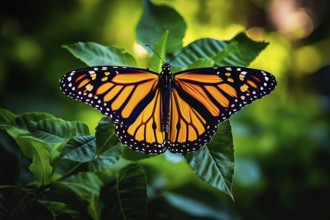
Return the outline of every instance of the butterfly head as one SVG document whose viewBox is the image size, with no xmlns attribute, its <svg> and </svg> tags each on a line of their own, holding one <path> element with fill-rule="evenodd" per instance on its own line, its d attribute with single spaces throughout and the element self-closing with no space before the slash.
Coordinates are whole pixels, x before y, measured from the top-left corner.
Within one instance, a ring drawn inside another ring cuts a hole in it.
<svg viewBox="0 0 330 220">
<path fill-rule="evenodd" d="M 162 65 L 162 74 L 169 73 L 171 72 L 171 66 L 167 63 L 166 63 Z"/>
</svg>

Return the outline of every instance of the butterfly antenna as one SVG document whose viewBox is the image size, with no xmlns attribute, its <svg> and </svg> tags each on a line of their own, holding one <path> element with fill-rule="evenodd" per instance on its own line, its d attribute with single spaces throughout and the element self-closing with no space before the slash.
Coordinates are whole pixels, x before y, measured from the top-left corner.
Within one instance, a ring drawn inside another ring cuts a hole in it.
<svg viewBox="0 0 330 220">
<path fill-rule="evenodd" d="M 158 53 L 156 53 L 156 52 L 150 45 L 146 44 L 145 47 L 147 47 L 151 49 L 154 53 L 154 54 L 158 56 L 163 63 L 164 65 L 166 63 Z"/>
<path fill-rule="evenodd" d="M 188 50 L 192 48 L 188 47 L 183 50 L 169 61 L 169 64 L 176 58 L 180 55 L 187 51 Z"/>
</svg>

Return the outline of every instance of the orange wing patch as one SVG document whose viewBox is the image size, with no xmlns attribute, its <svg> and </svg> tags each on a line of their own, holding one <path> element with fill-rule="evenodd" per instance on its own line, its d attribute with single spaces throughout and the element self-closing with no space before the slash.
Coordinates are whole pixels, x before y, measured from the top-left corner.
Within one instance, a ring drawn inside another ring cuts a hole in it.
<svg viewBox="0 0 330 220">
<path fill-rule="evenodd" d="M 176 76 L 176 79 L 181 80 L 188 80 L 192 82 L 205 83 L 212 83 L 214 84 L 223 82 L 223 80 L 219 77 L 216 75 L 212 74 L 206 75 L 195 73 L 185 72 L 187 73 L 183 73 Z"/>
<path fill-rule="evenodd" d="M 181 83 L 181 87 L 195 99 L 197 100 L 205 106 L 210 112 L 213 116 L 218 116 L 220 112 L 216 105 L 211 101 L 208 95 L 207 95 L 203 89 L 203 86 L 196 84 L 190 83 L 186 81 L 182 81 Z"/>
<path fill-rule="evenodd" d="M 264 71 L 240 67 L 216 67 L 212 68 L 206 68 L 194 69 L 180 72 L 175 74 L 174 79 L 175 86 L 178 90 L 178 94 L 204 118 L 208 123 L 214 125 L 226 120 L 233 114 L 245 106 L 271 92 L 274 88 L 276 84 L 275 78 L 270 74 Z"/>
<path fill-rule="evenodd" d="M 128 125 L 132 124 L 144 108 L 153 98 L 158 85 L 159 77 L 157 74 L 140 69 L 121 67 L 93 67 L 73 71 L 68 73 L 62 77 L 60 83 L 62 91 L 68 96 L 84 102 L 94 107 L 117 123 Z"/>
<path fill-rule="evenodd" d="M 229 72 L 225 72 L 222 77 L 217 74 L 209 74 L 201 73 L 185 72 L 177 75 L 174 79 L 175 85 L 180 89 L 179 93 L 188 104 L 195 108 L 205 119 L 205 120 L 210 122 L 210 124 L 216 124 L 224 120 L 229 108 L 231 108 L 230 104 L 231 104 L 233 100 L 238 99 L 238 94 L 235 88 L 233 87 L 234 79 L 229 77 L 234 77 L 235 75 Z M 245 91 L 245 87 L 241 88 Z"/>
<path fill-rule="evenodd" d="M 162 124 L 162 99 L 161 92 L 157 89 L 155 96 L 151 101 L 139 115 L 132 125 L 129 126 L 117 125 L 116 130 L 117 135 L 121 141 L 123 143 L 132 149 L 150 154 L 158 154 L 162 153 L 166 150 L 165 143 L 165 132 L 163 132 L 161 128 Z"/>
<path fill-rule="evenodd" d="M 187 153 L 189 152 L 198 150 L 202 146 L 211 139 L 216 130 L 217 126 L 211 125 L 213 126 L 208 125 L 206 121 L 196 110 L 180 97 L 177 90 L 173 89 L 171 94 L 170 103 L 170 112 L 171 110 L 170 124 L 167 137 L 170 144 L 169 149 L 173 152 Z"/>
</svg>

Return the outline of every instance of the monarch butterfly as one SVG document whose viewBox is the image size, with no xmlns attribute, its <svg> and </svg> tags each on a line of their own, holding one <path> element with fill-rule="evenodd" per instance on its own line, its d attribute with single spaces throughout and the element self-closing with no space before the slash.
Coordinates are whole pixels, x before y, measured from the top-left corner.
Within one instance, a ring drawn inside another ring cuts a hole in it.
<svg viewBox="0 0 330 220">
<path fill-rule="evenodd" d="M 116 133 L 121 142 L 133 150 L 149 154 L 163 154 L 168 148 L 171 152 L 184 154 L 195 151 L 211 140 L 216 131 L 218 124 L 226 120 L 233 114 L 249 103 L 270 93 L 276 87 L 276 78 L 271 74 L 261 70 L 239 67 L 220 67 L 191 69 L 172 74 L 170 64 L 164 63 L 160 74 L 144 69 L 120 66 L 99 66 L 75 70 L 64 75 L 60 80 L 60 88 L 67 96 L 86 103 L 97 109 L 103 114 L 114 121 Z"/>
</svg>

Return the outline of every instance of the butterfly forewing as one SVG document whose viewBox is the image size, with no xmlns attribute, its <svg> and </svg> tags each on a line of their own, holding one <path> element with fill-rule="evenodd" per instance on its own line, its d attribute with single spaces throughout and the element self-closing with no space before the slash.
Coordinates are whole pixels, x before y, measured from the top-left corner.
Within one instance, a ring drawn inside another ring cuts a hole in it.
<svg viewBox="0 0 330 220">
<path fill-rule="evenodd" d="M 158 75 L 146 70 L 136 68 L 116 67 L 107 66 L 105 67 L 95 67 L 76 70 L 68 73 L 61 78 L 60 83 L 61 90 L 68 96 L 80 101 L 87 103 L 97 109 L 103 114 L 107 116 L 117 123 L 128 126 L 133 123 L 140 114 L 154 97 L 158 86 Z"/>
<path fill-rule="evenodd" d="M 215 125 L 229 118 L 234 113 L 253 101 L 262 97 L 270 93 L 274 88 L 276 84 L 276 80 L 271 74 L 264 71 L 239 67 L 215 67 L 213 68 L 205 68 L 189 70 L 175 74 L 174 80 L 174 84 L 177 89 L 180 96 L 191 106 L 204 117 L 208 124 Z"/>
</svg>

